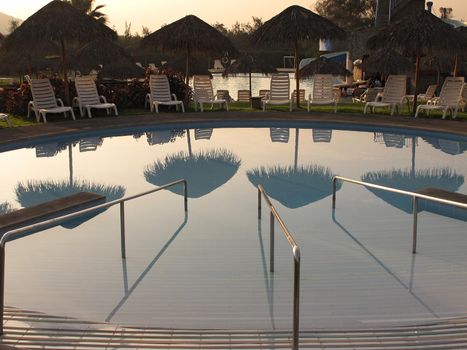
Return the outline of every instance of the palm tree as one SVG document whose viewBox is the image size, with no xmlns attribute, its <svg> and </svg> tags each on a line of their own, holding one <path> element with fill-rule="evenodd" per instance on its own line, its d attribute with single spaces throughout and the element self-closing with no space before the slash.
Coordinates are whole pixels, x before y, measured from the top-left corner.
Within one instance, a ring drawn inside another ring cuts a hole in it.
<svg viewBox="0 0 467 350">
<path fill-rule="evenodd" d="M 102 22 L 102 23 L 106 23 L 107 21 L 107 16 L 103 13 L 99 11 L 106 5 L 99 5 L 93 8 L 93 6 L 94 0 L 69 0 L 72 6 L 85 13 L 89 15 L 95 19 Z"/>
</svg>

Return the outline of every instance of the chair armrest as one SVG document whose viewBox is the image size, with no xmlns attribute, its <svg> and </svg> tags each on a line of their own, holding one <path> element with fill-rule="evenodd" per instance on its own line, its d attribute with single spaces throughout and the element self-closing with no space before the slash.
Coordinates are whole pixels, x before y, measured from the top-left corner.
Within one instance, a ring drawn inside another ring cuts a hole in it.
<svg viewBox="0 0 467 350">
<path fill-rule="evenodd" d="M 172 97 L 173 101 L 178 101 L 177 98 L 177 96 L 173 93 L 172 92 Z"/>
<path fill-rule="evenodd" d="M 107 101 L 105 97 L 106 96 L 100 95 L 99 97 L 103 103 L 107 103 Z"/>
<path fill-rule="evenodd" d="M 60 99 L 62 98 L 58 98 L 56 99 L 59 106 L 64 107 L 64 104 L 62 100 Z"/>
</svg>

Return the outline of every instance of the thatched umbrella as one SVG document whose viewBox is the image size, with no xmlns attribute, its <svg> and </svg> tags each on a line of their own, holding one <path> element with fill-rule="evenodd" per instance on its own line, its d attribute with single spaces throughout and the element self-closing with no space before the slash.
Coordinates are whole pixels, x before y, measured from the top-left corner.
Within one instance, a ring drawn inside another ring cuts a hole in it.
<svg viewBox="0 0 467 350">
<path fill-rule="evenodd" d="M 247 171 L 247 176 L 250 182 L 255 186 L 262 185 L 268 194 L 285 206 L 292 209 L 298 208 L 320 200 L 332 194 L 332 179 L 334 175 L 329 168 L 317 165 L 303 166 L 295 167 L 290 166 L 286 167 L 281 166 L 267 167 L 269 168 L 261 167 Z M 338 190 L 342 186 L 338 184 Z"/>
<path fill-rule="evenodd" d="M 413 71 L 413 64 L 411 60 L 397 52 L 393 50 L 379 50 L 372 53 L 366 58 L 363 60 L 362 67 L 363 71 L 367 73 L 381 73 L 383 76 L 389 74 L 405 74 Z"/>
<path fill-rule="evenodd" d="M 250 53 L 242 53 L 242 55 L 233 63 L 226 68 L 224 75 L 235 75 L 240 73 L 244 73 L 249 75 L 249 83 L 250 97 L 252 94 L 252 73 L 260 73 L 267 74 L 277 72 L 276 68 L 262 57 L 256 54 Z"/>
<path fill-rule="evenodd" d="M 100 194 L 106 197 L 106 201 L 111 201 L 121 198 L 125 193 L 125 188 L 122 186 L 115 186 L 98 184 L 86 181 L 75 181 L 71 183 L 67 180 L 58 181 L 50 180 L 40 180 L 36 181 L 28 181 L 25 183 L 18 183 L 15 190 L 18 202 L 24 207 L 28 207 L 81 192 L 90 192 Z M 63 223 L 60 225 L 70 229 L 75 227 L 106 210 L 106 208 Z"/>
<path fill-rule="evenodd" d="M 340 64 L 335 62 L 330 61 L 323 57 L 318 57 L 312 61 L 300 70 L 300 77 L 310 77 L 316 74 L 328 74 L 346 76 L 350 76 L 353 74 Z"/>
<path fill-rule="evenodd" d="M 94 40 L 88 43 L 79 49 L 74 56 L 72 62 L 75 67 L 81 70 L 90 70 L 102 65 L 102 73 L 107 76 L 118 78 L 136 77 L 144 76 L 145 72 L 143 68 L 137 66 L 135 61 L 131 55 L 122 47 L 113 40 L 105 39 L 101 40 Z"/>
<path fill-rule="evenodd" d="M 289 45 L 293 48 L 295 57 L 295 69 L 296 91 L 299 92 L 299 80 L 300 76 L 299 65 L 299 42 L 303 40 L 336 39 L 341 39 L 345 36 L 345 32 L 340 28 L 330 21 L 301 6 L 294 5 L 289 7 L 274 17 L 267 21 L 253 33 L 251 38 L 253 43 L 268 44 L 285 44 Z M 299 106 L 299 93 L 297 93 L 297 106 Z"/>
<path fill-rule="evenodd" d="M 408 191 L 415 191 L 427 188 L 437 188 L 453 192 L 457 191 L 464 182 L 464 177 L 458 174 L 450 168 L 444 168 L 438 169 L 433 169 L 418 170 L 408 169 L 394 169 L 387 171 L 380 171 L 368 172 L 362 176 L 362 181 L 368 182 L 388 187 L 391 187 Z M 412 198 L 389 192 L 370 188 L 368 190 L 391 205 L 407 213 L 412 213 Z M 424 203 L 421 207 L 431 207 Z"/>
<path fill-rule="evenodd" d="M 414 112 L 416 111 L 419 77 L 420 58 L 425 55 L 432 55 L 438 53 L 449 53 L 453 55 L 464 52 L 467 46 L 467 38 L 451 26 L 429 12 L 422 10 L 413 15 L 408 18 L 404 18 L 388 26 L 372 37 L 368 40 L 367 45 L 369 49 L 381 49 L 385 50 L 390 49 L 396 50 L 409 57 L 415 57 L 416 61 L 415 71 Z"/>
<path fill-rule="evenodd" d="M 237 53 L 236 49 L 229 39 L 213 27 L 194 15 L 189 15 L 163 27 L 147 36 L 142 40 L 141 49 L 151 48 L 165 52 L 185 55 L 185 66 L 186 82 L 188 85 L 189 73 L 190 69 L 189 65 L 191 57 L 194 53 L 203 53 L 201 54 L 211 53 L 222 54 L 227 53 L 231 55 Z"/>
<path fill-rule="evenodd" d="M 213 150 L 193 154 L 182 152 L 174 155 L 166 156 L 164 160 L 155 162 L 147 167 L 144 172 L 145 179 L 150 183 L 158 186 L 182 178 L 186 179 L 190 186 L 188 193 L 189 198 L 199 198 L 211 192 L 225 183 L 237 172 L 241 162 L 239 158 L 228 150 Z M 169 190 L 177 194 L 183 195 L 182 187 L 172 187 Z"/>
<path fill-rule="evenodd" d="M 25 21 L 12 33 L 6 38 L 2 46 L 3 49 L 19 52 L 32 51 L 39 49 L 47 42 L 51 42 L 60 45 L 60 52 L 62 60 L 66 102 L 70 104 L 70 98 L 67 73 L 68 67 L 67 48 L 67 44 L 71 44 L 87 42 L 98 39 L 112 39 L 116 38 L 116 33 L 102 23 L 81 12 L 65 1 L 53 0 L 31 16 Z"/>
</svg>

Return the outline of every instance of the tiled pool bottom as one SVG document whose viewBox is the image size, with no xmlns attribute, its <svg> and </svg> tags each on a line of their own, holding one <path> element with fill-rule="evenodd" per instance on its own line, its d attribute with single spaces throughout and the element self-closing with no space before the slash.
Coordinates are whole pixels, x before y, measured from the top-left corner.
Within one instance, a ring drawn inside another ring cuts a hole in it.
<svg viewBox="0 0 467 350">
<path fill-rule="evenodd" d="M 291 325 L 293 265 L 289 245 L 276 228 L 276 272 L 269 274 L 269 216 L 264 214 L 261 223 L 257 219 L 256 191 L 247 174 L 252 169 L 278 165 L 296 167 L 321 164 L 336 174 L 358 178 L 370 171 L 405 169 L 417 171 L 448 168 L 460 175 L 466 175 L 466 155 L 442 152 L 420 137 L 416 137 L 415 154 L 409 144 L 390 148 L 373 133 L 333 131 L 331 142 L 318 142 L 310 128 L 298 131 L 290 128 L 288 142 L 272 142 L 271 129 L 259 129 L 214 129 L 210 139 L 196 139 L 194 129 L 190 131 L 192 154 L 215 149 L 228 150 L 241 161 L 237 171 L 221 186 L 189 200 L 189 213 L 184 215 L 182 197 L 171 192 L 159 193 L 130 202 L 127 206 L 127 260 L 120 260 L 119 222 L 118 208 L 113 208 L 73 229 L 56 228 L 10 243 L 7 249 L 6 305 L 60 315 L 73 316 L 83 319 L 174 328 L 287 329 Z M 296 184 L 294 196 L 278 193 L 274 202 L 302 250 L 301 305 L 301 326 L 305 328 L 330 327 L 359 327 L 423 323 L 440 318 L 465 316 L 467 303 L 466 289 L 467 243 L 465 222 L 422 211 L 419 216 L 419 254 L 411 255 L 411 215 L 383 200 L 364 188 L 344 184 L 338 192 L 337 210 L 333 213 L 329 196 L 309 202 L 299 196 L 309 188 L 295 178 L 282 178 L 276 185 Z M 132 136 L 109 138 L 94 152 L 79 152 L 79 142 L 71 147 L 74 182 L 79 179 L 125 187 L 127 196 L 152 187 L 143 173 L 155 161 L 188 149 L 187 133 L 168 143 L 148 145 L 149 135 L 135 140 Z M 17 151 L 16 155 L 0 154 L 1 165 L 19 158 L 13 177 L 6 179 L 1 195 L 15 206 L 17 182 L 38 179 L 61 180 L 70 176 L 69 153 L 65 150 L 53 157 L 35 157 L 37 148 Z M 457 192 L 466 193 L 466 184 L 458 183 Z M 217 173 L 212 169 L 206 169 L 206 177 Z"/>
</svg>

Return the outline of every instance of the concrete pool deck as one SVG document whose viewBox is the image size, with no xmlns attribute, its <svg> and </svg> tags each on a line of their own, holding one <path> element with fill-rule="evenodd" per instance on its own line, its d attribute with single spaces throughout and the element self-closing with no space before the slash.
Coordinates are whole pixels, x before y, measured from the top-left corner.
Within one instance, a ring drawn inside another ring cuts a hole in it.
<svg viewBox="0 0 467 350">
<path fill-rule="evenodd" d="M 449 133 L 461 136 L 467 136 L 467 122 L 458 120 L 448 120 L 408 117 L 404 116 L 368 115 L 349 113 L 335 113 L 283 112 L 279 111 L 269 112 L 222 112 L 188 113 L 165 113 L 159 114 L 110 117 L 101 117 L 90 119 L 79 118 L 75 121 L 66 121 L 50 122 L 46 124 L 12 128 L 0 128 L 0 145 L 27 141 L 32 139 L 65 135 L 71 135 L 75 133 L 88 132 L 113 128 L 125 128 L 151 126 L 166 125 L 181 123 L 226 122 L 277 122 L 281 121 L 294 122 L 335 123 L 347 125 L 381 127 L 390 127 L 421 131 Z"/>
</svg>

